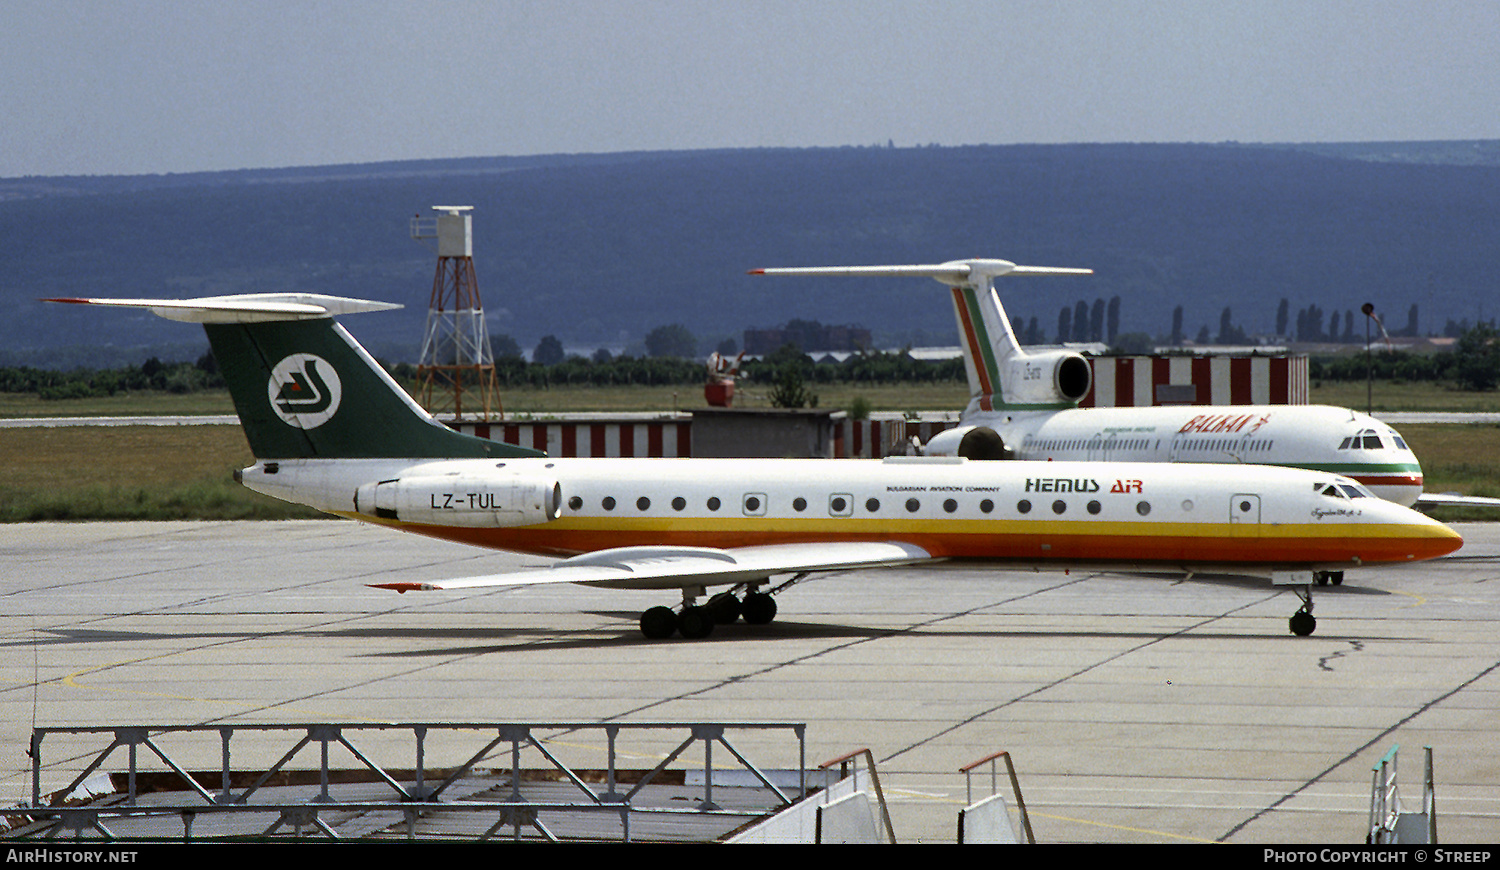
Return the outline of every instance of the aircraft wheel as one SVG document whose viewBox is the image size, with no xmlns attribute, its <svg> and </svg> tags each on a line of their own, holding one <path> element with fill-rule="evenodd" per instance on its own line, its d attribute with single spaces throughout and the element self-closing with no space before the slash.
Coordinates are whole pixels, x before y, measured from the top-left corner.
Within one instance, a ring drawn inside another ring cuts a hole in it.
<svg viewBox="0 0 1500 870">
<path fill-rule="evenodd" d="M 1314 583 L 1319 586 L 1324 586 L 1328 584 L 1330 577 L 1330 572 L 1318 571 L 1313 574 Z"/>
<path fill-rule="evenodd" d="M 1342 585 L 1344 577 L 1344 571 L 1337 571 L 1335 572 L 1330 572 L 1329 578 L 1333 585 L 1338 586 Z"/>
<path fill-rule="evenodd" d="M 1316 619 L 1312 614 L 1304 610 L 1298 610 L 1289 620 L 1289 627 L 1292 633 L 1297 636 L 1307 636 L 1312 635 L 1316 627 Z"/>
<path fill-rule="evenodd" d="M 707 605 L 712 613 L 715 623 L 726 625 L 735 623 L 740 617 L 742 610 L 742 605 L 739 599 L 731 593 L 725 592 L 712 596 Z"/>
<path fill-rule="evenodd" d="M 767 624 L 774 620 L 778 609 L 775 599 L 768 593 L 748 593 L 743 600 L 742 614 L 746 623 L 757 625 Z"/>
<path fill-rule="evenodd" d="M 649 639 L 657 640 L 669 638 L 677 631 L 678 623 L 677 616 L 670 607 L 663 606 L 656 606 L 645 611 L 640 618 L 640 627 L 643 635 Z"/>
<path fill-rule="evenodd" d="M 713 614 L 707 606 L 689 606 L 683 608 L 682 612 L 677 616 L 677 630 L 684 638 L 693 639 L 701 639 L 712 633 L 715 624 Z"/>
</svg>

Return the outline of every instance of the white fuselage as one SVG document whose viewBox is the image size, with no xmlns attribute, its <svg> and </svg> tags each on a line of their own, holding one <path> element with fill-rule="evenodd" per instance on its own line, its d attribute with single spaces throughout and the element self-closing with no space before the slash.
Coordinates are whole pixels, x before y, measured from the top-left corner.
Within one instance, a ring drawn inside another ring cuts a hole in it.
<svg viewBox="0 0 1500 870">
<path fill-rule="evenodd" d="M 1371 497 L 1353 482 L 1333 474 L 1259 466 L 1198 466 L 1108 462 L 979 462 L 942 458 L 867 460 L 680 459 L 542 459 L 488 460 L 295 460 L 259 463 L 241 473 L 244 484 L 263 493 L 350 517 L 493 548 L 560 556 L 628 546 L 666 545 L 728 548 L 789 543 L 896 540 L 920 546 L 934 557 L 1037 563 L 1070 563 L 1271 569 L 1345 566 L 1422 559 L 1449 552 L 1462 542 L 1446 527 L 1404 507 Z"/>
<path fill-rule="evenodd" d="M 1060 411 L 966 414 L 962 424 L 994 427 L 1018 459 L 1050 461 L 1098 461 L 1257 464 L 1302 468 L 1342 475 L 1359 481 L 1379 497 L 1410 507 L 1422 493 L 1423 477 L 1418 461 L 1401 436 L 1390 427 L 1365 414 L 1334 406 L 1175 406 L 1070 409 Z"/>
</svg>

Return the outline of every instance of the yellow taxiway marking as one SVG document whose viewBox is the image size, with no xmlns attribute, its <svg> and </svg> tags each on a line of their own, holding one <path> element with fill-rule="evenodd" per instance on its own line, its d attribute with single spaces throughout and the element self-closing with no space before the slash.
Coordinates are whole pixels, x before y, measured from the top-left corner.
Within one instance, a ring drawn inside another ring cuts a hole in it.
<svg viewBox="0 0 1500 870">
<path fill-rule="evenodd" d="M 1215 840 L 1129 826 L 1101 822 L 1033 811 L 1028 809 L 1028 815 L 1033 818 L 1044 818 L 1059 821 L 1120 831 L 1143 834 L 1173 840 L 1210 844 L 1216 844 L 1220 841 Z M 900 789 L 892 789 L 888 793 L 892 798 L 898 795 L 914 798 L 958 805 L 963 805 L 967 802 L 956 798 L 940 797 L 932 794 Z"/>
<path fill-rule="evenodd" d="M 1410 606 L 1420 606 L 1426 603 L 1426 599 L 1422 596 L 1415 593 L 1395 589 L 1391 590 L 1394 594 L 1405 596 L 1414 600 Z"/>
<path fill-rule="evenodd" d="M 1105 823 L 1070 817 L 1028 811 L 1031 816 L 1084 825 L 1160 837 L 1168 839 L 1207 844 L 1217 844 L 1219 841 L 1199 837 L 1195 837 L 1130 826 Z"/>
<path fill-rule="evenodd" d="M 117 667 L 148 661 L 155 656 L 134 660 L 122 660 L 79 670 L 66 675 L 61 681 L 63 685 L 73 688 L 131 695 L 167 698 L 190 701 L 207 702 L 208 699 L 165 693 L 107 687 L 79 682 L 78 678 L 91 673 L 100 672 Z"/>
<path fill-rule="evenodd" d="M 79 670 L 66 675 L 59 681 L 62 685 L 72 688 L 89 691 L 107 692 L 140 697 L 151 697 L 211 704 L 229 704 L 244 707 L 248 705 L 261 709 L 283 709 L 308 715 L 329 716 L 331 715 L 315 709 L 302 709 L 277 705 L 253 704 L 245 700 L 223 699 L 211 699 L 177 694 L 111 687 L 80 682 L 79 678 L 95 672 L 100 672 L 116 667 L 148 661 L 158 657 L 153 656 L 134 660 L 122 660 Z M 330 719 L 343 719 L 347 717 L 331 716 Z"/>
</svg>

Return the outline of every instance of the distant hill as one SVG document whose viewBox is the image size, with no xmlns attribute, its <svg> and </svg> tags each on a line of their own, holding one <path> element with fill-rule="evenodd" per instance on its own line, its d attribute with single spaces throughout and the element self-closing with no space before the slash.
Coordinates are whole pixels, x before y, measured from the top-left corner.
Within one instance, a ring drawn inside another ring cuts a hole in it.
<svg viewBox="0 0 1500 870">
<path fill-rule="evenodd" d="M 202 348 L 197 332 L 146 315 L 88 312 L 34 301 L 52 295 L 175 296 L 296 289 L 403 302 L 405 311 L 358 318 L 351 328 L 381 354 L 414 357 L 432 281 L 436 253 L 409 239 L 409 219 L 436 204 L 473 204 L 476 269 L 493 332 L 513 335 L 527 349 L 554 333 L 569 347 L 628 346 L 661 324 L 681 323 L 706 343 L 794 320 L 863 325 L 882 343 L 953 334 L 951 306 L 941 287 L 927 280 L 754 279 L 745 270 L 763 266 L 923 262 L 975 256 L 1096 269 L 1092 278 L 1009 279 L 1000 285 L 1013 320 L 1036 318 L 1044 338 L 1054 334 L 1061 307 L 1120 296 L 1120 331 L 1167 334 L 1174 306 L 1183 305 L 1185 333 L 1218 329 L 1223 308 L 1250 335 L 1272 332 L 1278 303 L 1349 312 L 1369 300 L 1396 327 L 1417 304 L 1421 331 L 1497 315 L 1493 260 L 1500 243 L 1500 142 L 1316 145 L 1165 144 L 728 150 L 488 158 L 156 176 L 0 179 L 0 362 L 17 363 L 50 358 L 60 346 Z"/>
</svg>

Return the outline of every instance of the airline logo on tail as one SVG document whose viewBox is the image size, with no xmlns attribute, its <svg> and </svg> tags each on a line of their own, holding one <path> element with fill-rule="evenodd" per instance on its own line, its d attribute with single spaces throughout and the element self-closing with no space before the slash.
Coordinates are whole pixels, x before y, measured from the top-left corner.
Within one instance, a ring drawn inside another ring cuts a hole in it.
<svg viewBox="0 0 1500 870">
<path fill-rule="evenodd" d="M 334 367 L 321 357 L 306 353 L 296 353 L 283 358 L 273 369 L 268 382 L 268 395 L 271 406 L 287 425 L 302 429 L 314 429 L 330 420 L 338 410 L 341 397 L 341 382 Z"/>
</svg>

